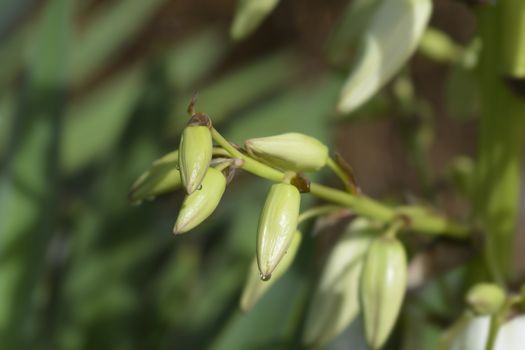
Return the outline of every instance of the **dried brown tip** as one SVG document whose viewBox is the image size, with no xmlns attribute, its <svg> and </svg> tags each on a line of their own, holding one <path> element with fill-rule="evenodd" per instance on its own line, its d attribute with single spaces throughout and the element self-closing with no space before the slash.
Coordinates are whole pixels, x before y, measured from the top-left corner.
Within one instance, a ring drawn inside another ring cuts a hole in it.
<svg viewBox="0 0 525 350">
<path fill-rule="evenodd" d="M 196 113 L 195 108 L 195 106 L 197 98 L 197 92 L 195 92 L 192 96 L 190 102 L 188 106 L 187 111 L 190 116 L 192 116 Z"/>
<path fill-rule="evenodd" d="M 294 186 L 298 189 L 300 193 L 309 193 L 310 191 L 310 185 L 311 181 L 302 174 L 298 173 L 290 180 L 290 184 Z"/>
<path fill-rule="evenodd" d="M 188 122 L 187 126 L 205 126 L 211 129 L 212 125 L 211 118 L 210 120 L 209 116 L 204 113 L 198 112 L 197 112 L 193 114 Z"/>
</svg>

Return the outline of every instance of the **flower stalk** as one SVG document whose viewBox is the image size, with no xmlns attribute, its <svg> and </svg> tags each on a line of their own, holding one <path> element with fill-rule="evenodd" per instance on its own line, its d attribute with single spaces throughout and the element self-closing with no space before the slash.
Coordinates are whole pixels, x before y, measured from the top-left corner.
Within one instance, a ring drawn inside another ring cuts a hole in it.
<svg viewBox="0 0 525 350">
<path fill-rule="evenodd" d="M 364 216 L 368 218 L 383 222 L 390 222 L 401 216 L 406 218 L 407 222 L 407 228 L 423 234 L 438 235 L 443 235 L 458 239 L 465 239 L 470 235 L 470 231 L 468 227 L 458 223 L 451 221 L 444 217 L 424 208 L 417 206 L 404 207 L 401 209 L 392 208 L 364 195 L 357 196 L 347 192 L 329 187 L 316 183 L 311 183 L 310 188 L 310 193 L 319 198 L 340 206 L 351 209 L 355 214 Z M 243 160 L 241 168 L 257 176 L 276 182 L 281 182 L 286 174 L 258 161 L 244 154 L 227 141 L 215 128 L 211 128 L 211 132 L 213 140 L 233 157 Z"/>
</svg>

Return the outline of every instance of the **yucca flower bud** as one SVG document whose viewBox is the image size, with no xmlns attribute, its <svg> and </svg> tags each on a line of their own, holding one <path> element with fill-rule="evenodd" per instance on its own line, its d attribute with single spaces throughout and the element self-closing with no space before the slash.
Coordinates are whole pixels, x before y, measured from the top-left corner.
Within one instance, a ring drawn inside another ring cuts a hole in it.
<svg viewBox="0 0 525 350">
<path fill-rule="evenodd" d="M 210 129 L 211 123 L 208 117 L 203 114 L 198 113 L 193 115 L 190 121 L 184 130 L 180 142 L 180 148 L 179 163 L 182 181 L 187 193 L 192 194 L 201 184 L 211 161 L 213 148 Z"/>
<path fill-rule="evenodd" d="M 298 171 L 316 171 L 326 165 L 328 158 L 328 147 L 313 137 L 298 133 L 286 133 L 269 137 L 255 138 L 245 141 L 245 147 L 249 154 L 263 161 L 272 166 L 285 170 Z"/>
<path fill-rule="evenodd" d="M 184 233 L 194 228 L 210 216 L 216 208 L 225 190 L 226 184 L 226 179 L 222 172 L 214 168 L 209 168 L 203 180 L 200 188 L 191 194 L 187 195 L 182 204 L 182 207 L 176 221 L 173 232 L 176 234 Z"/>
<path fill-rule="evenodd" d="M 275 269 L 272 278 L 266 281 L 261 280 L 256 258 L 254 258 L 250 268 L 246 283 L 244 287 L 240 302 L 240 306 L 242 311 L 246 312 L 252 309 L 253 307 L 258 301 L 277 280 L 284 275 L 291 265 L 295 257 L 301 242 L 302 236 L 299 231 L 295 231 L 289 247 L 282 259 L 280 263 Z"/>
<path fill-rule="evenodd" d="M 140 176 L 134 183 L 131 188 L 129 195 L 129 200 L 133 203 L 139 203 L 143 200 L 153 198 L 161 194 L 176 190 L 182 186 L 181 178 L 178 166 L 178 151 L 173 151 L 153 162 L 151 168 Z"/>
<path fill-rule="evenodd" d="M 365 333 L 368 344 L 373 349 L 379 349 L 386 341 L 392 330 L 399 313 L 405 294 L 407 283 L 407 264 L 405 251 L 402 244 L 396 238 L 388 237 L 380 237 L 373 241 L 367 254 L 363 268 L 361 286 L 361 297 L 364 316 Z"/>
<path fill-rule="evenodd" d="M 259 270 L 261 275 L 261 279 L 266 280 L 270 278 L 272 273 L 281 260 L 290 245 L 297 226 L 300 204 L 300 194 L 298 190 L 295 186 L 284 183 L 280 183 L 272 185 L 268 195 L 259 221 L 257 243 L 257 259 Z"/>
<path fill-rule="evenodd" d="M 362 217 L 352 221 L 331 252 L 324 267 L 320 280 L 315 292 L 309 309 L 303 338 L 303 342 L 307 345 L 313 345 L 317 347 L 322 347 L 340 334 L 356 317 L 360 311 L 359 296 L 359 288 L 363 262 L 370 243 L 378 232 L 371 222 Z"/>
<path fill-rule="evenodd" d="M 432 0 L 389 0 L 380 2 L 366 31 L 363 36 L 360 52 L 356 57 L 356 61 L 350 74 L 342 89 L 337 109 L 343 113 L 348 113 L 356 109 L 365 103 L 397 73 L 412 55 L 416 49 L 426 27 L 431 14 L 432 6 Z"/>
<path fill-rule="evenodd" d="M 467 302 L 476 315 L 493 315 L 503 306 L 506 297 L 503 289 L 497 285 L 492 283 L 481 283 L 472 287 L 467 294 L 466 298 Z"/>
</svg>

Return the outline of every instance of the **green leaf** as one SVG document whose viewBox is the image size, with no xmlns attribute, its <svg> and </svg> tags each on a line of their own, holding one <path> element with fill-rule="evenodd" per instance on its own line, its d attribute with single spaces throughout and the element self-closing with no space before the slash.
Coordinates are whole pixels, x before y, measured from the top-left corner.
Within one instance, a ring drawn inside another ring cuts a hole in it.
<svg viewBox="0 0 525 350">
<path fill-rule="evenodd" d="M 291 52 L 283 51 L 249 64 L 233 72 L 228 73 L 202 89 L 198 90 L 197 110 L 209 113 L 213 123 L 218 124 L 230 117 L 236 112 L 257 101 L 264 97 L 277 93 L 280 89 L 284 89 L 293 78 L 298 76 L 301 66 L 297 63 L 298 57 Z M 189 118 L 186 113 L 186 108 L 191 98 L 191 93 L 177 98 L 174 105 L 176 109 L 172 114 L 172 125 L 170 125 L 168 137 L 178 136 L 182 128 L 187 122 Z"/>
<path fill-rule="evenodd" d="M 80 170 L 88 164 L 106 155 L 117 143 L 129 119 L 139 97 L 144 79 L 143 67 L 137 66 L 119 76 L 77 104 L 71 106 L 64 127 L 64 137 L 61 149 L 61 159 L 64 170 L 68 175 Z"/>
<path fill-rule="evenodd" d="M 19 93 L 19 103 L 11 137 L 8 161 L 6 171 L 0 178 L 0 255 L 2 262 L 0 266 L 0 343 L 7 349 L 25 348 L 34 331 L 29 327 L 34 317 L 33 302 L 37 283 L 41 277 L 47 245 L 53 232 L 57 213 L 56 194 L 57 190 L 56 177 L 58 170 L 58 149 L 57 142 L 60 138 L 60 121 L 62 113 L 64 81 L 63 69 L 67 61 L 66 49 L 68 44 L 74 2 L 67 0 L 52 0 L 47 3 L 37 24 L 35 35 L 31 40 L 26 63 L 27 85 L 21 86 L 23 93 Z"/>
<path fill-rule="evenodd" d="M 197 82 L 201 80 L 215 68 L 228 51 L 230 46 L 226 39 L 217 28 L 211 27 L 188 37 L 177 43 L 176 47 L 167 53 L 165 58 L 167 66 L 167 70 L 166 75 L 169 82 L 178 90 L 188 92 Z"/>
<path fill-rule="evenodd" d="M 130 39 L 138 33 L 152 16 L 158 10 L 165 0 L 151 0 L 147 1 L 125 0 L 121 0 L 108 3 L 103 1 L 101 11 L 90 21 L 87 29 L 78 35 L 70 50 L 72 55 L 71 76 L 71 81 L 76 84 L 84 80 L 101 68 L 102 65 L 123 49 Z"/>
</svg>

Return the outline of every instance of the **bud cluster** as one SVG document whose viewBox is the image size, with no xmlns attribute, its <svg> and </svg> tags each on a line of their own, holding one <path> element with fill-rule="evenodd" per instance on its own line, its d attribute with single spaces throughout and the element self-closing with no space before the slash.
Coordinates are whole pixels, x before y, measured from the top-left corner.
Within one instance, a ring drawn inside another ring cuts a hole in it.
<svg viewBox="0 0 525 350">
<path fill-rule="evenodd" d="M 327 164 L 328 156 L 328 148 L 316 139 L 297 132 L 273 136 L 246 140 L 246 148 L 242 154 L 247 154 L 278 171 L 284 171 L 281 181 L 271 186 L 260 216 L 257 235 L 256 263 L 258 280 L 268 281 L 276 270 L 277 277 L 283 274 L 290 265 L 299 246 L 301 234 L 297 230 L 300 207 L 300 193 L 305 190 L 307 179 L 295 172 L 318 170 Z M 185 233 L 195 228 L 209 217 L 217 207 L 234 173 L 235 167 L 241 167 L 245 159 L 237 159 L 224 148 L 224 144 L 214 148 L 213 143 L 213 127 L 210 119 L 206 114 L 193 112 L 193 100 L 190 109 L 192 115 L 181 136 L 179 148 L 156 161 L 152 165 L 133 185 L 130 192 L 130 201 L 135 203 L 183 188 L 186 194 L 173 229 L 174 234 Z M 244 310 L 250 308 L 269 286 L 262 288 L 259 282 L 252 281 L 248 284 L 243 297 Z M 225 146 L 234 147 L 229 143 Z"/>
<path fill-rule="evenodd" d="M 235 168 L 242 168 L 273 181 L 260 214 L 256 238 L 256 255 L 252 262 L 240 302 L 242 311 L 249 311 L 264 294 L 290 267 L 299 249 L 302 236 L 297 226 L 304 218 L 327 214 L 321 210 L 314 215 L 300 215 L 301 194 L 314 188 L 301 172 L 317 171 L 327 166 L 344 181 L 349 180 L 342 169 L 329 156 L 328 148 L 317 139 L 300 133 L 290 133 L 246 140 L 244 149 L 232 145 L 216 131 L 207 115 L 192 112 L 192 117 L 182 133 L 179 148 L 156 161 L 133 185 L 130 192 L 130 201 L 135 203 L 183 188 L 185 196 L 173 229 L 174 234 L 186 233 L 201 224 L 215 211 L 235 173 Z M 366 341 L 371 349 L 379 349 L 384 345 L 392 331 L 401 309 L 407 285 L 407 260 L 403 244 L 396 237 L 399 230 L 406 222 L 396 215 L 386 222 L 388 226 L 360 217 L 353 219 L 328 258 L 312 300 L 305 326 L 303 343 L 316 347 L 326 344 L 337 336 L 354 320 L 362 319 Z M 472 292 L 468 301 L 483 314 L 490 313 L 499 306 L 501 294 L 493 288 L 484 287 Z M 356 193 L 327 189 L 331 193 L 352 196 Z M 343 208 L 332 205 L 329 209 L 334 211 Z"/>
</svg>

